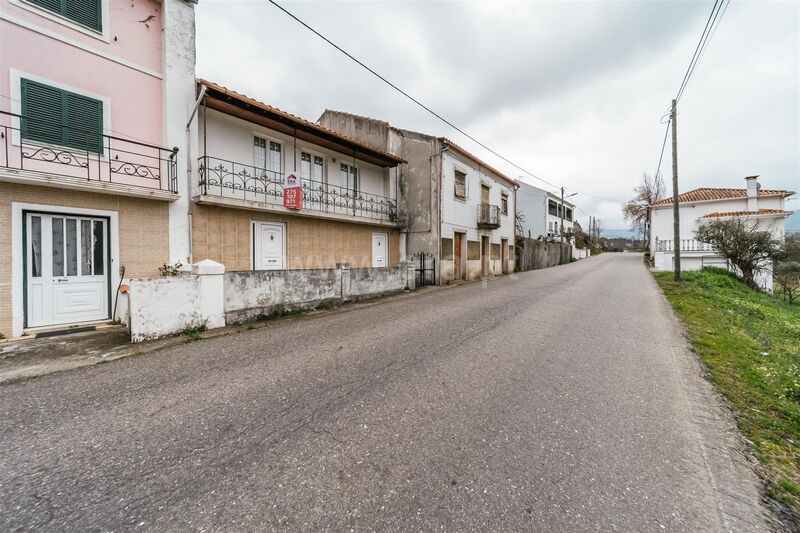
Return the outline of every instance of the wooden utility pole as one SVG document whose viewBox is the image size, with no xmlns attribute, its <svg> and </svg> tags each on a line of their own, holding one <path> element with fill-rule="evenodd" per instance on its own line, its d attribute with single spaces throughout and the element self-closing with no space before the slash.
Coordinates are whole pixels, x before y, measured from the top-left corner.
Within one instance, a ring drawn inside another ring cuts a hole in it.
<svg viewBox="0 0 800 533">
<path fill-rule="evenodd" d="M 564 222 L 564 188 L 562 185 L 561 190 L 561 203 L 559 207 L 560 217 L 560 227 L 559 231 L 560 239 L 560 244 L 563 245 L 564 239 L 564 226 L 563 228 Z"/>
<path fill-rule="evenodd" d="M 672 179 L 673 189 L 673 245 L 674 267 L 674 281 L 681 281 L 680 242 L 680 227 L 679 204 L 678 172 L 677 151 L 677 103 L 675 98 L 672 101 L 671 122 L 672 136 L 672 167 L 673 175 Z"/>
</svg>

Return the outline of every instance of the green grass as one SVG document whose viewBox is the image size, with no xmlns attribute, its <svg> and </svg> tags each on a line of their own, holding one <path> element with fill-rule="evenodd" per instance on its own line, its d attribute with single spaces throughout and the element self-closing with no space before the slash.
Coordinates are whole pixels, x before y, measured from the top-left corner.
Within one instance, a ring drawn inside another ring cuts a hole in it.
<svg viewBox="0 0 800 533">
<path fill-rule="evenodd" d="M 185 329 L 184 333 L 186 337 L 183 342 L 187 343 L 197 341 L 202 339 L 201 333 L 207 330 L 205 325 L 201 325 L 199 326 L 192 326 Z"/>
<path fill-rule="evenodd" d="M 763 466 L 768 495 L 789 506 L 796 517 L 800 517 L 800 307 L 748 288 L 729 273 L 719 269 L 707 268 L 698 272 L 684 272 L 682 283 L 674 283 L 671 272 L 655 273 L 656 279 L 687 328 L 690 342 L 703 361 L 711 380 L 732 405 L 742 432 L 753 444 L 756 456 Z"/>
</svg>

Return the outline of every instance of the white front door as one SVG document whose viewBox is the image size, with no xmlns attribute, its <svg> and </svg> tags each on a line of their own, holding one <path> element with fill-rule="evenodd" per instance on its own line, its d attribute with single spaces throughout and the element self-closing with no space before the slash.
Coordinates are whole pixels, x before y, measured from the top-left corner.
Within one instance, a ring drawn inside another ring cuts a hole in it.
<svg viewBox="0 0 800 533">
<path fill-rule="evenodd" d="M 372 267 L 386 267 L 388 263 L 388 255 L 387 251 L 388 243 L 388 235 L 381 233 L 373 233 L 372 238 Z"/>
<path fill-rule="evenodd" d="M 255 221 L 253 224 L 253 239 L 254 263 L 253 265 L 255 270 L 281 270 L 285 268 L 284 224 L 279 224 Z"/>
<path fill-rule="evenodd" d="M 108 252 L 108 223 L 106 219 L 62 214 L 25 213 L 25 277 L 26 317 L 27 327 L 36 327 L 109 319 Z"/>
</svg>

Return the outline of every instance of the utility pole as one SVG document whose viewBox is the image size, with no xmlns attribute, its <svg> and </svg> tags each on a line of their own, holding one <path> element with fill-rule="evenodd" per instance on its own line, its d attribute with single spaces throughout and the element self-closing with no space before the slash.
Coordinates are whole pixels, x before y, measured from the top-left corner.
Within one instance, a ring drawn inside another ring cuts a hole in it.
<svg viewBox="0 0 800 533">
<path fill-rule="evenodd" d="M 560 217 L 560 228 L 559 232 L 560 238 L 560 245 L 563 245 L 564 239 L 564 188 L 562 185 L 561 190 L 561 203 L 559 207 Z"/>
<path fill-rule="evenodd" d="M 675 98 L 672 101 L 671 122 L 672 136 L 672 167 L 673 175 L 672 179 L 673 189 L 673 230 L 674 279 L 676 281 L 681 281 L 680 240 L 679 196 L 678 181 L 677 138 L 677 103 Z"/>
</svg>

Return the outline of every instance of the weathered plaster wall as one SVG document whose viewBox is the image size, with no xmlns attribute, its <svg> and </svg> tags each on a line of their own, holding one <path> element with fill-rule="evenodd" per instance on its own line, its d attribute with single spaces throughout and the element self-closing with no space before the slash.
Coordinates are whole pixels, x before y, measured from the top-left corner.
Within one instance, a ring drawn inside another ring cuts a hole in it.
<svg viewBox="0 0 800 533">
<path fill-rule="evenodd" d="M 286 227 L 287 264 L 289 269 L 332 268 L 338 263 L 348 263 L 355 267 L 368 267 L 372 265 L 372 233 L 385 233 L 389 234 L 389 249 L 388 266 L 396 266 L 399 261 L 399 234 L 397 230 L 383 227 L 295 216 L 211 206 L 195 205 L 193 213 L 193 253 L 195 260 L 209 258 L 224 264 L 227 270 L 249 270 L 252 266 L 251 222 L 255 220 L 285 223 Z"/>
<path fill-rule="evenodd" d="M 341 302 L 342 282 L 342 269 L 317 269 L 227 272 L 224 279 L 225 309 L 227 323 L 237 323 L 263 316 L 267 316 L 293 309 L 315 307 L 328 302 L 337 303 Z"/>
<path fill-rule="evenodd" d="M 402 290 L 407 286 L 409 270 L 402 265 L 395 268 L 352 268 L 350 271 L 350 293 L 352 298 L 357 299 L 364 296 L 375 296 L 395 292 Z"/>
<path fill-rule="evenodd" d="M 572 246 L 569 244 L 563 244 L 524 238 L 526 239 L 517 239 L 517 269 L 523 271 L 547 268 L 569 262 L 572 254 Z"/>
</svg>

